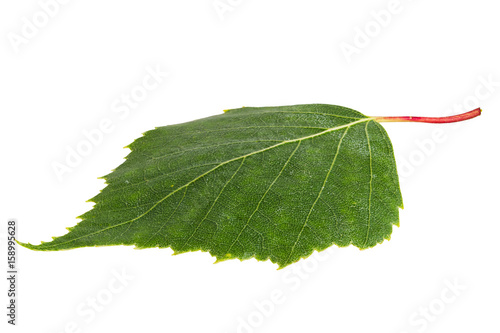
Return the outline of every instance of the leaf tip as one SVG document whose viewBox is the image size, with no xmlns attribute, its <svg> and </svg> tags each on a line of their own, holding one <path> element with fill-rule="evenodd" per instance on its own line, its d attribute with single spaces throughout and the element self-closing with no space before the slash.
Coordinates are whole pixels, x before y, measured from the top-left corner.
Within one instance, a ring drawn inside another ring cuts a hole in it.
<svg viewBox="0 0 500 333">
<path fill-rule="evenodd" d="M 25 243 L 20 241 L 16 239 L 17 240 L 15 240 L 18 245 L 22 245 L 21 246 L 31 250 L 38 250 L 38 246 L 40 245 L 33 245 L 29 243 Z"/>
</svg>

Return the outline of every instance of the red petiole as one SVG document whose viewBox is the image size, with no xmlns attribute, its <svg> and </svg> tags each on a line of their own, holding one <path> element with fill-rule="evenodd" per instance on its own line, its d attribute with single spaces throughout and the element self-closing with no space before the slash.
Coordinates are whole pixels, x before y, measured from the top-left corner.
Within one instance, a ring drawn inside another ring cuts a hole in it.
<svg viewBox="0 0 500 333">
<path fill-rule="evenodd" d="M 479 107 L 476 109 L 462 114 L 444 117 L 419 117 L 413 116 L 379 117 L 374 117 L 375 120 L 379 122 L 413 122 L 436 123 L 449 123 L 458 122 L 474 118 L 480 115 L 482 111 Z"/>
</svg>

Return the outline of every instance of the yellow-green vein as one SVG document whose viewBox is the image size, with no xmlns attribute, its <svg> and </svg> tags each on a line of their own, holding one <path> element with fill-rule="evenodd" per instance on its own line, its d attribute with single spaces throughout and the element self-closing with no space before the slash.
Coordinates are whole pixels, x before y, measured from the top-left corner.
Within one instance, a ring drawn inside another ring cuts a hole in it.
<svg viewBox="0 0 500 333">
<path fill-rule="evenodd" d="M 349 128 L 350 127 L 347 127 L 344 132 L 339 141 L 336 152 L 324 180 L 321 188 L 317 196 L 310 209 L 303 225 L 298 235 L 296 240 L 291 249 L 288 257 L 286 261 L 288 262 L 289 261 L 298 242 L 304 230 L 308 223 L 311 214 L 316 204 L 320 198 L 323 191 L 325 187 L 329 177 L 337 159 L 340 149 L 341 145 L 346 134 Z"/>
</svg>

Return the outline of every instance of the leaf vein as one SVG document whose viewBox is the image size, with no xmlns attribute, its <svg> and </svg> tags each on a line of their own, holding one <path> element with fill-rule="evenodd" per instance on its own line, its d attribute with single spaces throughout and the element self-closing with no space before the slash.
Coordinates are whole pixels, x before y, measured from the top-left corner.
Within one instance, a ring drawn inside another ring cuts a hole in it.
<svg viewBox="0 0 500 333">
<path fill-rule="evenodd" d="M 246 229 L 250 222 L 252 218 L 258 210 L 261 204 L 265 198 L 272 187 L 276 182 L 282 174 L 284 170 L 295 153 L 298 149 L 302 141 L 298 141 L 298 143 L 294 150 L 293 150 L 291 154 L 286 161 L 280 171 L 273 181 L 269 186 L 259 201 L 256 207 L 246 222 L 246 223 L 239 233 L 235 240 L 231 245 L 226 252 L 228 254 L 234 245 L 239 239 L 239 238 L 245 229 Z"/>
<path fill-rule="evenodd" d="M 232 181 L 241 168 L 245 161 L 246 157 L 244 158 L 243 158 L 238 168 L 237 169 L 230 178 L 224 185 L 207 212 L 204 217 L 199 223 L 195 229 L 192 233 L 187 239 L 184 243 L 184 244 L 180 246 L 180 249 L 184 248 L 196 233 L 201 225 L 207 218 L 217 202 L 223 192 L 226 188 L 228 184 Z"/>
<path fill-rule="evenodd" d="M 288 262 L 289 261 L 298 242 L 304 230 L 308 223 L 309 219 L 316 204 L 320 198 L 323 191 L 333 168 L 336 162 L 340 149 L 343 140 L 349 128 L 350 127 L 347 127 L 339 141 L 336 152 L 333 159 L 329 169 L 328 170 L 324 180 L 321 188 L 317 196 L 310 209 L 303 225 L 298 235 L 296 240 L 293 245 L 286 261 Z"/>
<path fill-rule="evenodd" d="M 372 155 L 370 142 L 370 138 L 367 130 L 369 122 L 367 122 L 365 126 L 365 131 L 368 145 L 369 153 L 370 176 L 369 188 L 368 209 L 368 223 L 366 236 L 365 241 L 363 247 L 366 247 L 366 245 L 368 241 L 371 224 L 371 209 L 372 187 L 373 174 L 372 163 Z"/>
<path fill-rule="evenodd" d="M 174 210 L 157 231 L 148 239 L 144 242 L 144 247 L 146 247 L 147 243 L 157 235 L 171 219 L 174 214 L 175 214 L 182 203 L 184 201 L 188 188 L 186 187 L 183 195 L 181 199 Z"/>
</svg>

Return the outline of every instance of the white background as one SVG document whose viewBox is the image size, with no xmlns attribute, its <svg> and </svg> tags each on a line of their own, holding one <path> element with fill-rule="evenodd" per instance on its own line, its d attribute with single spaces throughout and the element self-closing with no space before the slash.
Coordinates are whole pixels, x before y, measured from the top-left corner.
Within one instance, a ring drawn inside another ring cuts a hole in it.
<svg viewBox="0 0 500 333">
<path fill-rule="evenodd" d="M 441 116 L 482 106 L 483 116 L 458 125 L 384 123 L 396 151 L 405 207 L 400 214 L 401 228 L 394 228 L 392 240 L 364 252 L 352 247 L 327 251 L 280 270 L 270 262 L 232 260 L 214 265 L 209 253 L 190 253 L 172 257 L 170 249 L 135 250 L 131 247 L 85 248 L 59 252 L 36 252 L 18 247 L 20 269 L 18 327 L 6 325 L 6 279 L 0 283 L 2 332 L 64 332 L 386 332 L 491 332 L 500 330 L 499 216 L 498 133 L 500 94 L 499 6 L 493 1 L 401 1 L 389 19 L 377 23 L 373 14 L 392 8 L 389 0 L 365 1 L 280 1 L 222 0 L 231 10 L 217 12 L 212 1 L 70 1 L 60 6 L 46 22 L 39 1 L 3 1 L 0 6 L 1 178 L 0 194 L 2 230 L 1 267 L 5 267 L 5 231 L 8 218 L 19 219 L 19 240 L 34 243 L 64 234 L 92 204 L 85 202 L 105 186 L 101 177 L 120 164 L 129 151 L 122 148 L 151 128 L 218 114 L 229 108 L 327 102 L 350 107 L 372 116 L 420 115 Z M 53 168 L 54 162 L 65 163 L 69 148 L 74 149 L 86 139 L 82 131 L 94 131 L 105 118 L 114 125 L 81 161 L 59 180 Z M 112 111 L 123 94 L 131 94 L 148 74 L 146 67 L 168 72 L 169 76 L 127 115 Z M 113 277 L 125 271 L 132 278 L 122 285 Z M 341 50 L 349 43 L 358 52 L 348 57 Z M 40 27 L 30 34 L 26 24 L 35 20 Z M 368 28 L 371 36 L 363 39 L 359 32 Z M 98 312 L 88 305 L 96 297 Z M 460 284 L 459 290 L 451 290 L 449 284 Z"/>
</svg>

